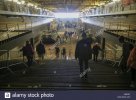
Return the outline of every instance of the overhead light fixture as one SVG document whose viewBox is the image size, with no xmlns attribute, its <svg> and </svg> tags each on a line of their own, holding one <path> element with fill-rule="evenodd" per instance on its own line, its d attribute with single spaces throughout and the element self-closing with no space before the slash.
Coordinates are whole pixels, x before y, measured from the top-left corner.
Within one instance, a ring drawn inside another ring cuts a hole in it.
<svg viewBox="0 0 136 100">
<path fill-rule="evenodd" d="M 13 2 L 18 2 L 18 0 L 13 0 Z"/>
<path fill-rule="evenodd" d="M 37 5 L 34 5 L 35 8 L 37 8 Z"/>
<path fill-rule="evenodd" d="M 35 6 L 31 3 L 26 4 L 29 6 Z"/>
<path fill-rule="evenodd" d="M 9 1 L 13 1 L 11 0 L 6 0 Z"/>
<path fill-rule="evenodd" d="M 105 2 L 103 2 L 98 5 L 100 6 L 105 5 Z"/>
<path fill-rule="evenodd" d="M 25 4 L 25 1 L 21 1 L 21 4 Z"/>
<path fill-rule="evenodd" d="M 114 2 L 121 1 L 119 0 L 111 0 Z"/>
<path fill-rule="evenodd" d="M 55 18 L 79 18 L 79 13 L 77 12 L 73 13 L 55 13 L 54 16 L 55 14 Z"/>
</svg>

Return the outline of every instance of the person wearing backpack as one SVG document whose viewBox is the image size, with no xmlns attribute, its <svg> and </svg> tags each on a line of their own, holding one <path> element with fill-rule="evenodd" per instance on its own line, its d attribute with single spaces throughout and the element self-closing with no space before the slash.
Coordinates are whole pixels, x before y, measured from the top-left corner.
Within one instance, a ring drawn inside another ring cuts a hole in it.
<svg viewBox="0 0 136 100">
<path fill-rule="evenodd" d="M 82 77 L 81 73 L 82 75 L 84 71 L 88 69 L 88 63 L 89 59 L 93 58 L 92 57 L 92 52 L 91 47 L 86 37 L 87 37 L 85 33 L 82 34 L 82 39 L 81 40 L 77 42 L 75 52 L 75 59 L 78 59 L 80 68 L 80 77 Z M 86 72 L 84 76 L 83 74 L 84 78 L 87 78 L 87 75 Z"/>
<path fill-rule="evenodd" d="M 40 42 L 36 47 L 36 51 L 38 55 L 39 59 L 39 63 L 41 63 L 44 59 L 45 51 L 45 47 L 43 43 L 42 42 L 41 40 Z"/>
</svg>

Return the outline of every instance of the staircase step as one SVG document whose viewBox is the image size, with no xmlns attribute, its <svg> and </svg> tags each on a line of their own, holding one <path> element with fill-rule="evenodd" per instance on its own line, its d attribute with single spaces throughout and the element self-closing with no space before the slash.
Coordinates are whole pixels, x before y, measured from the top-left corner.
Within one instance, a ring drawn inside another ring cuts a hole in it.
<svg viewBox="0 0 136 100">
<path fill-rule="evenodd" d="M 118 74 L 114 74 L 115 68 L 108 64 L 107 64 L 100 62 L 97 63 L 92 61 L 89 62 L 89 67 L 90 65 L 91 70 L 88 74 L 88 79 L 86 80 L 79 77 L 80 72 L 78 64 L 78 62 L 74 60 L 46 60 L 44 64 L 40 65 L 32 66 L 28 72 L 24 75 L 19 77 L 14 77 L 13 81 L 10 77 L 10 80 L 7 79 L 3 81 L 1 81 L 0 86 L 7 87 L 10 83 L 11 87 L 13 87 L 20 88 L 18 87 L 30 88 L 43 88 L 62 89 L 104 89 L 130 89 L 129 86 L 130 78 L 129 74 L 123 75 Z M 40 84 L 40 87 L 38 86 L 36 86 Z"/>
</svg>

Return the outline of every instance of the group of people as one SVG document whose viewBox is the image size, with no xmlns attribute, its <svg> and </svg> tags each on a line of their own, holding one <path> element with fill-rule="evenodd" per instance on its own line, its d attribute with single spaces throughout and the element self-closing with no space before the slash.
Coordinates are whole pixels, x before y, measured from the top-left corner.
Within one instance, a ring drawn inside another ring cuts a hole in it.
<svg viewBox="0 0 136 100">
<path fill-rule="evenodd" d="M 78 59 L 80 68 L 80 73 L 82 73 L 89 68 L 88 66 L 88 62 L 91 58 L 92 60 L 92 54 L 93 56 L 93 60 L 96 61 L 98 60 L 99 51 L 102 50 L 97 42 L 93 45 L 93 49 L 92 47 L 91 49 L 92 39 L 91 37 L 87 38 L 86 34 L 82 34 L 82 38 L 81 40 L 77 42 L 75 52 L 75 59 Z M 119 39 L 120 43 L 122 43 L 122 54 L 121 58 L 120 67 L 123 72 L 127 71 L 127 68 L 131 69 L 131 86 L 134 86 L 136 70 L 136 43 L 134 46 L 131 44 L 127 42 L 125 42 L 125 40 L 123 36 L 122 35 Z M 33 61 L 34 55 L 34 48 L 30 42 L 28 41 L 26 41 L 26 45 L 24 46 L 23 47 L 20 51 L 23 51 L 23 60 L 25 55 L 27 59 L 27 65 L 30 66 L 31 66 Z M 44 58 L 46 52 L 45 49 L 45 45 L 44 45 L 41 40 L 37 45 L 36 47 L 36 51 L 38 55 L 39 59 L 39 62 L 41 62 Z M 60 58 L 59 57 L 61 52 L 61 58 L 63 59 L 67 59 L 67 52 L 65 47 L 64 47 L 60 50 L 61 49 L 57 46 L 55 47 L 55 51 L 56 59 Z M 82 77 L 87 78 L 87 74 L 86 74 Z M 71 49 L 69 52 L 69 56 L 71 56 Z"/>
<path fill-rule="evenodd" d="M 67 59 L 67 55 L 65 54 L 67 54 L 66 49 L 64 46 L 60 51 L 60 49 L 57 45 L 55 48 L 55 51 L 56 59 L 59 59 L 60 55 L 61 52 L 61 58 L 63 59 Z M 71 51 L 69 51 L 69 56 L 71 56 Z"/>
<path fill-rule="evenodd" d="M 23 55 L 23 60 L 24 62 L 26 56 L 27 60 L 27 65 L 30 67 L 34 61 L 34 48 L 30 42 L 28 41 L 27 40 L 25 46 L 24 46 L 19 50 L 22 51 Z M 45 47 L 43 43 L 42 42 L 41 40 L 37 45 L 36 47 L 36 51 L 38 55 L 39 59 L 39 61 L 37 62 L 42 63 L 40 62 L 44 59 L 45 51 Z"/>
<path fill-rule="evenodd" d="M 88 65 L 89 58 L 90 59 L 92 59 L 92 52 L 93 54 L 93 60 L 96 61 L 97 61 L 98 53 L 99 55 L 99 50 L 102 50 L 98 44 L 97 42 L 93 47 L 92 49 L 91 46 L 90 47 L 92 41 L 91 40 L 90 38 L 90 43 L 85 34 L 82 35 L 82 39 L 81 40 L 77 42 L 76 47 L 75 54 L 75 58 L 78 59 L 80 68 L 80 72 L 81 74 L 89 68 Z M 123 36 L 122 35 L 119 39 L 120 43 L 124 44 L 122 46 L 122 54 L 120 63 L 119 67 L 121 68 L 122 72 L 127 72 L 128 70 L 127 68 L 129 67 L 129 71 L 130 69 L 131 71 L 131 82 L 130 86 L 133 87 L 134 87 L 135 83 L 136 65 L 136 43 L 133 48 L 133 45 L 127 42 L 125 42 L 125 40 Z M 86 73 L 83 77 L 83 78 L 87 78 L 87 74 Z"/>
<path fill-rule="evenodd" d="M 26 41 L 25 47 L 24 45 L 20 51 L 24 52 L 23 53 L 23 62 L 26 56 L 27 59 L 27 65 L 30 67 L 32 65 L 34 54 L 34 46 L 33 48 L 32 43 L 31 45 L 29 41 Z"/>
</svg>

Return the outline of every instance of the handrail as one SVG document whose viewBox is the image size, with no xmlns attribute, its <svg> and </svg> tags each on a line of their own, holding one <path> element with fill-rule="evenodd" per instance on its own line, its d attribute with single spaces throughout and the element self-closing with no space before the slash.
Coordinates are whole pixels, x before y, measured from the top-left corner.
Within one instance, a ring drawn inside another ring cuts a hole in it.
<svg viewBox="0 0 136 100">
<path fill-rule="evenodd" d="M 16 51 L 10 50 L 12 51 L 6 50 L 0 50 L 0 61 L 5 61 L 17 59 L 21 59 L 22 57 L 21 58 L 22 53 L 20 51 Z"/>
<path fill-rule="evenodd" d="M 124 5 L 121 0 L 119 0 L 115 2 L 111 2 L 104 5 L 105 6 L 102 5 L 93 9 L 94 8 L 89 8 L 84 10 L 84 11 L 80 13 L 80 17 L 87 17 L 88 16 L 92 17 L 96 17 L 99 16 L 97 17 L 101 16 L 99 17 L 104 16 L 117 16 L 124 15 L 122 16 L 127 15 L 132 15 L 136 14 L 136 7 L 135 9 L 136 2 L 131 3 L 125 6 Z"/>
<path fill-rule="evenodd" d="M 124 26 L 128 26 L 128 28 L 132 27 L 136 27 L 136 25 L 134 24 L 132 24 L 128 23 L 130 24 L 123 22 L 109 22 L 104 24 L 108 26 L 108 25 L 112 25 L 121 26 L 119 27 Z"/>
<path fill-rule="evenodd" d="M 12 64 L 4 67 L 0 67 L 0 70 L 5 69 L 6 69 L 11 73 L 7 73 L 7 74 L 11 74 L 15 75 L 15 71 L 10 68 L 11 66 L 15 66 L 19 64 L 23 64 L 25 67 L 24 72 L 23 70 L 23 74 L 27 71 L 25 70 L 29 67 L 23 62 L 19 62 L 19 63 Z M 5 77 L 6 72 L 4 75 Z"/>
<path fill-rule="evenodd" d="M 90 17 L 97 17 L 110 16 L 118 16 L 131 15 L 135 15 L 136 14 L 136 10 L 131 10 L 127 11 L 123 11 L 111 13 L 110 12 L 106 14 L 92 14 L 94 15 L 91 14 L 82 16 L 79 18 Z"/>
<path fill-rule="evenodd" d="M 112 35 L 118 37 L 123 35 L 125 38 L 125 41 L 132 43 L 135 43 L 136 41 L 134 38 L 130 38 L 129 36 L 125 36 L 122 34 L 121 35 L 113 32 L 111 32 L 107 30 L 104 31 L 104 32 Z"/>
<path fill-rule="evenodd" d="M 29 34 L 33 31 L 29 30 L 31 31 L 25 32 L 23 33 L 9 38 L 4 40 L 0 41 L 0 45 L 3 45 L 1 44 L 6 43 L 12 40 L 25 35 L 28 34 Z"/>
<path fill-rule="evenodd" d="M 15 66 L 19 64 L 23 64 L 25 67 L 26 70 L 28 67 L 23 60 L 23 58 L 21 58 L 22 53 L 21 55 L 19 51 L 11 51 L 5 50 L 0 50 L 0 52 L 6 52 L 6 57 L 5 54 L 1 55 L 0 56 L 0 70 L 6 69 L 7 70 L 12 74 L 15 74 L 14 69 L 13 70 L 11 66 Z M 17 54 L 15 56 L 14 52 Z"/>
<path fill-rule="evenodd" d="M 107 60 L 107 59 L 112 61 L 117 61 L 118 59 L 120 59 L 121 56 L 121 53 L 120 52 L 122 52 L 122 50 L 119 49 L 116 49 L 116 51 L 115 52 L 112 51 L 112 49 L 110 50 L 110 49 L 105 49 L 105 51 L 104 51 L 104 57 Z M 110 54 L 108 55 L 109 52 Z M 112 54 L 112 56 L 111 55 Z M 111 53 L 110 53 L 111 52 Z M 120 54 L 120 55 L 119 55 Z"/>
</svg>

